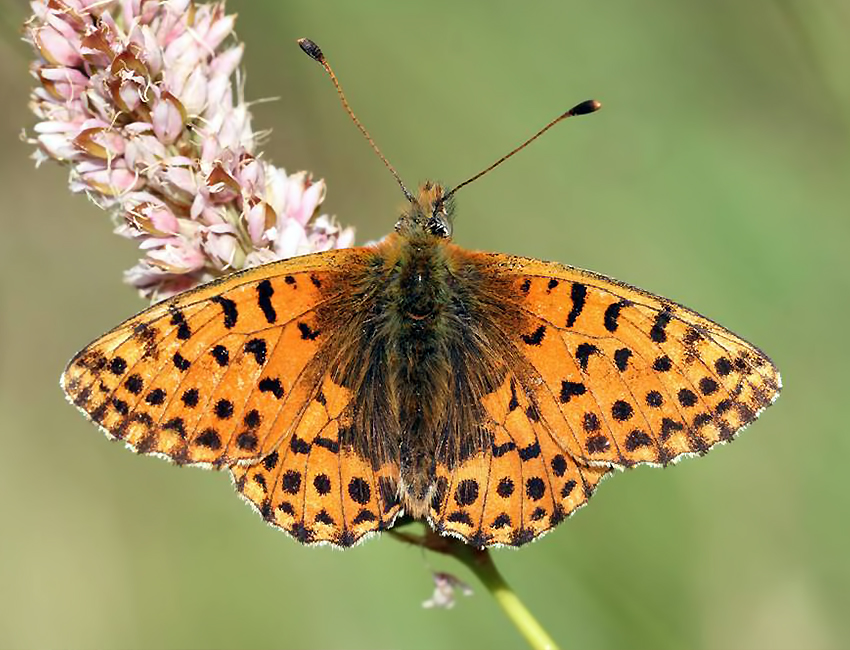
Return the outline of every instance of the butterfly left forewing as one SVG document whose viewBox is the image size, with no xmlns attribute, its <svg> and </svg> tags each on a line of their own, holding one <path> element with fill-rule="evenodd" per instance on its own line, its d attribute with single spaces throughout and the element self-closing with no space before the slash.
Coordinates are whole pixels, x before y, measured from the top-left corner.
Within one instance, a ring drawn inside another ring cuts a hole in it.
<svg viewBox="0 0 850 650">
<path fill-rule="evenodd" d="M 362 254 L 357 248 L 297 258 L 249 270 L 164 301 L 135 316 L 82 350 L 68 365 L 61 381 L 69 399 L 111 436 L 122 440 L 137 452 L 163 455 L 180 464 L 228 465 L 235 462 L 256 460 L 269 454 L 301 414 L 303 385 L 298 379 L 328 335 L 318 322 L 318 310 L 327 294 L 322 288 L 333 282 L 343 264 L 356 263 Z"/>
</svg>

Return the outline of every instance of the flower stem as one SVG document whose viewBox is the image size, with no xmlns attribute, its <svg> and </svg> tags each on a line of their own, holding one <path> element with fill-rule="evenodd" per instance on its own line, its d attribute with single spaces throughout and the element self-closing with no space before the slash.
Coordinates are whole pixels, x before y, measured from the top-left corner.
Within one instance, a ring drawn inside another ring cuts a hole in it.
<svg viewBox="0 0 850 650">
<path fill-rule="evenodd" d="M 397 530 L 390 531 L 391 535 L 401 541 L 443 554 L 452 556 L 470 569 L 493 596 L 513 624 L 534 650 L 558 650 L 557 644 L 507 583 L 496 567 L 488 549 L 477 550 L 456 539 L 440 536 L 427 528 L 425 534 L 420 536 Z"/>
<path fill-rule="evenodd" d="M 470 551 L 468 560 L 462 557 L 457 558 L 467 565 L 491 593 L 513 624 L 524 637 L 531 647 L 537 650 L 558 650 L 558 646 L 547 632 L 504 579 L 496 567 L 488 550 L 479 551 Z"/>
</svg>

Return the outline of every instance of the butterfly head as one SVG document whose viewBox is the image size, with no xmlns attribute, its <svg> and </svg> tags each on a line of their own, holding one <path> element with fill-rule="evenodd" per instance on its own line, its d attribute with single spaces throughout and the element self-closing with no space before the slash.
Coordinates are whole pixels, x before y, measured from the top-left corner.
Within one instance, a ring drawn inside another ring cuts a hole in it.
<svg viewBox="0 0 850 650">
<path fill-rule="evenodd" d="M 397 232 L 408 237 L 417 236 L 423 236 L 441 239 L 450 239 L 452 233 L 453 203 L 441 185 L 427 181 L 420 187 L 418 197 L 414 197 L 403 212 L 395 226 Z"/>
</svg>

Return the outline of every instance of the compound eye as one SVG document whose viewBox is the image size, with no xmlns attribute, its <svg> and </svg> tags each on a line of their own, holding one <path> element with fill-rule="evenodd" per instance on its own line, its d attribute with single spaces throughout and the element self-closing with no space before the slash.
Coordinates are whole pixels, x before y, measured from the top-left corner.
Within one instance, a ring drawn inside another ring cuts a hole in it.
<svg viewBox="0 0 850 650">
<path fill-rule="evenodd" d="M 430 217 L 426 224 L 426 229 L 432 234 L 441 238 L 449 238 L 451 235 L 451 228 L 448 222 L 437 215 Z"/>
</svg>

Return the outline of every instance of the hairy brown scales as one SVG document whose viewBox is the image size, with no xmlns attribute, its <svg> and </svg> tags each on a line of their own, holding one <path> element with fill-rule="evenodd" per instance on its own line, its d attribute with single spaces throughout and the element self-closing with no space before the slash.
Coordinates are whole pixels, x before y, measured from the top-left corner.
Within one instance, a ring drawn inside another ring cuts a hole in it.
<svg viewBox="0 0 850 650">
<path fill-rule="evenodd" d="M 329 368 L 332 381 L 352 391 L 352 401 L 343 414 L 340 445 L 351 445 L 360 456 L 371 459 L 375 469 L 389 462 L 399 465 L 401 498 L 406 512 L 417 518 L 425 516 L 436 482 L 436 465 L 455 469 L 462 461 L 492 446 L 492 425 L 482 405 L 481 397 L 496 390 L 504 381 L 508 362 L 515 372 L 525 364 L 507 335 L 524 330 L 521 313 L 508 308 L 513 299 L 511 286 L 483 255 L 468 252 L 427 230 L 425 223 L 434 208 L 426 196 L 398 221 L 397 233 L 364 254 L 361 265 L 349 267 L 323 289 L 327 303 L 319 311 L 317 320 L 320 331 L 333 332 L 313 362 L 318 383 L 320 371 Z"/>
</svg>

